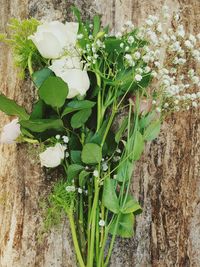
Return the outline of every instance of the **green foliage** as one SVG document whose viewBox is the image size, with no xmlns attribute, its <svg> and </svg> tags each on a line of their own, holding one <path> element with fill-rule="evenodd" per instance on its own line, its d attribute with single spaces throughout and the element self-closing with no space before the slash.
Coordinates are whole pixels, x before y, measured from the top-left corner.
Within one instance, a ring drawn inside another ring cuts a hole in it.
<svg viewBox="0 0 200 267">
<path fill-rule="evenodd" d="M 96 144 L 92 143 L 88 143 L 84 145 L 83 148 L 81 156 L 82 161 L 86 164 L 95 164 L 100 162 L 102 158 L 102 154 L 101 147 Z"/>
<path fill-rule="evenodd" d="M 37 119 L 41 119 L 45 116 L 46 106 L 44 102 L 40 99 L 34 104 L 33 109 L 31 113 L 30 118 L 32 120 Z"/>
<path fill-rule="evenodd" d="M 118 213 L 120 209 L 119 202 L 119 200 L 116 194 L 116 190 L 115 181 L 110 179 L 105 179 L 104 183 L 103 194 L 103 203 L 107 209 L 113 212 L 114 213 Z"/>
<path fill-rule="evenodd" d="M 82 170 L 79 175 L 79 185 L 80 187 L 84 187 L 84 186 L 86 183 L 87 179 L 90 174 L 90 173 L 84 170 Z"/>
<path fill-rule="evenodd" d="M 139 131 L 137 131 L 135 135 L 135 139 L 134 143 L 133 150 L 131 157 L 131 159 L 135 161 L 140 159 L 140 157 L 144 149 L 144 141 L 143 137 Z"/>
<path fill-rule="evenodd" d="M 67 104 L 67 105 L 64 109 L 62 113 L 62 117 L 63 117 L 68 114 L 76 111 L 87 109 L 91 109 L 96 103 L 88 100 L 72 100 L 72 101 Z"/>
<path fill-rule="evenodd" d="M 35 84 L 37 88 L 41 88 L 40 87 L 46 79 L 50 76 L 54 76 L 54 73 L 48 68 L 44 68 L 40 70 L 33 73 L 32 76 L 33 81 Z"/>
<path fill-rule="evenodd" d="M 125 238 L 130 238 L 132 237 L 134 233 L 133 231 L 134 219 L 134 215 L 131 213 L 127 213 L 129 214 L 120 214 L 120 216 L 117 228 L 117 232 L 116 232 L 118 236 Z M 115 218 L 111 224 L 110 229 L 109 227 L 109 232 L 112 234 L 114 234 L 116 226 L 117 220 L 117 218 Z"/>
<path fill-rule="evenodd" d="M 69 164 L 67 171 L 67 175 L 68 181 L 70 181 L 78 176 L 78 174 L 85 168 L 81 165 L 77 164 L 71 164 L 70 166 Z"/>
<path fill-rule="evenodd" d="M 145 129 L 144 134 L 144 140 L 149 141 L 151 141 L 158 137 L 158 136 L 160 132 L 161 125 L 161 121 L 159 119 L 154 121 Z"/>
<path fill-rule="evenodd" d="M 21 119 L 28 119 L 29 117 L 29 116 L 23 107 L 20 106 L 13 100 L 8 99 L 7 97 L 2 94 L 0 94 L 0 110 L 2 111 L 8 115 L 13 116 L 17 116 Z"/>
<path fill-rule="evenodd" d="M 64 215 L 64 214 L 69 213 L 74 211 L 74 204 L 76 196 L 76 192 L 68 192 L 67 193 L 66 188 L 69 184 L 68 182 L 64 181 L 58 181 L 54 186 L 46 202 L 44 221 L 44 225 L 46 230 L 49 230 L 52 226 L 57 225 L 60 223 Z"/>
<path fill-rule="evenodd" d="M 24 128 L 30 130 L 31 132 L 40 133 L 45 132 L 45 131 L 54 129 L 55 130 L 63 130 L 63 124 L 62 120 L 58 119 L 35 119 L 31 120 L 24 120 L 20 121 L 20 125 Z"/>
<path fill-rule="evenodd" d="M 101 24 L 100 21 L 100 16 L 99 15 L 95 15 L 93 21 L 93 35 L 95 38 L 98 33 L 100 29 Z"/>
<path fill-rule="evenodd" d="M 128 160 L 124 160 L 124 162 L 119 166 L 116 178 L 117 181 L 121 182 L 128 181 L 130 178 L 132 174 L 133 170 L 133 163 L 127 159 Z"/>
<path fill-rule="evenodd" d="M 122 208 L 120 208 L 121 213 L 126 214 L 130 213 L 134 213 L 137 212 L 137 213 L 142 211 L 141 207 L 138 202 L 134 199 L 133 198 L 130 194 L 129 196 L 128 194 L 125 205 L 124 204 Z"/>
<path fill-rule="evenodd" d="M 81 151 L 79 150 L 71 150 L 70 156 L 71 158 L 72 163 L 81 164 L 82 163 L 81 160 Z"/>
<path fill-rule="evenodd" d="M 127 128 L 128 122 L 128 118 L 125 118 L 119 127 L 119 128 L 115 135 L 115 139 L 116 143 L 119 143 L 124 133 Z"/>
<path fill-rule="evenodd" d="M 80 111 L 79 111 L 75 114 L 72 116 L 71 120 L 71 124 L 72 128 L 77 129 L 75 128 L 79 128 L 85 124 L 89 118 L 92 112 L 92 110 L 90 109 L 85 109 Z"/>
<path fill-rule="evenodd" d="M 24 74 L 24 70 L 27 68 L 30 55 L 31 55 L 33 65 L 38 67 L 42 65 L 42 59 L 37 49 L 31 40 L 28 39 L 29 36 L 33 34 L 36 30 L 39 24 L 40 24 L 39 21 L 33 18 L 25 20 L 19 20 L 14 18 L 10 20 L 10 22 L 8 26 L 8 36 L 4 35 L 0 36 L 0 41 L 8 44 L 12 47 L 16 66 L 21 68 L 21 73 L 22 77 Z"/>
<path fill-rule="evenodd" d="M 53 76 L 49 76 L 42 84 L 40 87 L 38 92 L 41 99 L 48 105 L 49 105 L 54 108 L 59 108 L 63 106 L 65 102 L 68 92 L 68 87 L 67 85 L 61 78 Z"/>
</svg>

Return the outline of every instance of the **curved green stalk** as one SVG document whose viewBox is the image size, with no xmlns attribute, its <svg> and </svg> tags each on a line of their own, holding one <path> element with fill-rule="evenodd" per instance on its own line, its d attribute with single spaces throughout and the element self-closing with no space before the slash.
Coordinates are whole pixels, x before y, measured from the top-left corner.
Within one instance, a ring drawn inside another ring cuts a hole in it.
<svg viewBox="0 0 200 267">
<path fill-rule="evenodd" d="M 84 263 L 80 249 L 78 242 L 76 231 L 76 229 L 74 221 L 73 214 L 72 212 L 68 212 L 68 216 L 70 224 L 72 236 L 73 241 L 76 254 L 78 262 L 79 262 L 80 267 L 86 267 Z"/>
<path fill-rule="evenodd" d="M 33 73 L 34 72 L 32 66 L 32 52 L 30 52 L 28 59 L 27 65 L 28 63 L 28 69 L 31 77 Z"/>
</svg>

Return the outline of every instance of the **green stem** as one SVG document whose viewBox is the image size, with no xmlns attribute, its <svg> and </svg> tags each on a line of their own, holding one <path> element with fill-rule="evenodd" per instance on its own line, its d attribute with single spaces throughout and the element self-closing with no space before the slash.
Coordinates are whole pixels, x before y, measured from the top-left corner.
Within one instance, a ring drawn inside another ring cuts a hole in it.
<svg viewBox="0 0 200 267">
<path fill-rule="evenodd" d="M 89 222 L 89 227 L 91 226 L 90 244 L 89 251 L 89 255 L 87 265 L 87 267 L 93 267 L 94 251 L 95 236 L 96 222 L 96 214 L 97 208 L 99 197 L 99 187 L 97 178 L 95 178 L 95 192 L 93 205 L 91 215 L 91 225 Z"/>
<path fill-rule="evenodd" d="M 31 51 L 28 58 L 28 62 L 26 63 L 28 63 L 28 67 L 30 75 L 31 77 L 33 73 L 34 72 L 32 66 L 32 53 Z"/>
<path fill-rule="evenodd" d="M 96 72 L 97 84 L 99 88 L 97 105 L 97 127 L 96 132 L 100 129 L 101 123 L 101 110 L 102 106 L 101 91 L 101 78 Z"/>
<path fill-rule="evenodd" d="M 104 236 L 101 247 L 99 255 L 99 259 L 98 262 L 97 267 L 101 267 L 104 259 L 103 257 L 104 255 L 104 251 L 108 235 L 109 231 L 109 227 L 105 227 L 105 231 Z"/>
<path fill-rule="evenodd" d="M 108 252 L 105 263 L 104 264 L 105 267 L 109 264 L 109 262 L 112 252 L 114 244 L 115 241 L 118 228 L 119 221 L 120 219 L 120 214 L 121 216 L 120 212 L 117 216 L 116 222 L 114 230 L 111 241 Z"/>
<path fill-rule="evenodd" d="M 110 128 L 112 125 L 113 120 L 117 111 L 114 103 L 113 105 L 112 112 L 107 125 L 103 138 L 101 143 L 101 147 L 103 147 L 105 141 L 108 133 L 110 129 Z"/>
<path fill-rule="evenodd" d="M 82 255 L 86 256 L 84 255 L 85 251 L 85 244 L 86 244 L 85 240 L 84 225 L 83 210 L 83 196 L 81 193 L 80 197 L 79 206 L 79 228 L 80 236 L 80 240 Z"/>
<path fill-rule="evenodd" d="M 100 237 L 99 228 L 100 228 L 99 225 L 99 205 L 97 205 L 96 220 L 96 238 L 95 243 L 96 253 L 95 257 L 96 255 L 96 263 L 98 262 L 99 256 L 99 235 Z"/>
<path fill-rule="evenodd" d="M 85 267 L 85 266 L 81 253 L 78 242 L 75 226 L 73 215 L 73 213 L 72 212 L 68 212 L 68 216 L 70 224 L 72 236 L 73 241 L 76 254 L 80 267 Z"/>
</svg>

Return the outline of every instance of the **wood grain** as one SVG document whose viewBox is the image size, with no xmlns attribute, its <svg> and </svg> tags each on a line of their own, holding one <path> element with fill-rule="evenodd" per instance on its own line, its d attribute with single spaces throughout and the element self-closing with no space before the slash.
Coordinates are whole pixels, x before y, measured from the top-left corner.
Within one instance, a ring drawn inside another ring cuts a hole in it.
<svg viewBox="0 0 200 267">
<path fill-rule="evenodd" d="M 122 267 L 170 267 L 174 266 L 183 267 L 200 267 L 200 203 L 199 143 L 200 129 L 198 117 L 199 113 L 191 111 L 177 114 L 163 124 L 161 136 L 155 142 L 147 144 L 146 149 L 141 161 L 137 165 L 136 172 L 133 178 L 132 189 L 133 194 L 138 198 L 143 206 L 143 213 L 137 219 L 134 239 L 128 240 L 118 239 L 112 257 L 111 266 Z M 65 220 L 59 229 L 54 229 L 40 242 L 39 235 L 42 220 L 39 199 L 47 194 L 51 187 L 53 181 L 43 173 L 36 159 L 31 155 L 30 150 L 26 145 L 18 145 L 4 146 L 0 145 L 0 267 L 76 267 L 69 229 Z M 11 17 L 25 18 L 31 16 L 44 20 L 58 19 L 63 21 L 72 19 L 69 10 L 70 4 L 76 4 L 82 11 L 85 17 L 91 17 L 94 12 L 102 13 L 102 20 L 104 24 L 109 24 L 115 31 L 119 31 L 125 21 L 130 20 L 139 26 L 148 14 L 159 14 L 164 1 L 160 0 L 149 1 L 145 0 L 78 0 L 74 1 L 54 0 L 11 0 L 0 0 L 0 32 L 6 31 L 6 25 Z M 34 98 L 34 91 L 29 81 L 20 81 L 14 68 L 10 50 L 4 45 L 0 45 L 0 90 L 8 96 L 25 105 L 29 111 L 31 107 L 31 103 Z M 200 11 L 200 0 L 169 0 L 165 1 L 170 7 L 171 16 L 179 7 L 182 11 L 181 19 L 189 31 L 195 32 L 199 31 Z M 0 126 L 8 122 L 8 118 L 0 113 Z"/>
</svg>

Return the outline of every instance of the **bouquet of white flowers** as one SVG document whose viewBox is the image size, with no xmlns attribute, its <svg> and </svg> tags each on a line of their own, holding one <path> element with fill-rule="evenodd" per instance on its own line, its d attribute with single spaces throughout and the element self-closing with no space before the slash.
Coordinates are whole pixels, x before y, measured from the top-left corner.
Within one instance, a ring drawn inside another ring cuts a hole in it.
<svg viewBox="0 0 200 267">
<path fill-rule="evenodd" d="M 56 182 L 48 199 L 48 214 L 46 221 L 49 226 L 55 216 L 67 216 L 69 220 L 78 263 L 82 267 L 103 267 L 108 266 L 116 236 L 127 238 L 133 237 L 135 216 L 142 211 L 141 206 L 130 193 L 130 185 L 135 162 L 139 160 L 144 149 L 145 143 L 154 139 L 158 136 L 162 122 L 169 113 L 192 108 L 197 108 L 199 104 L 200 92 L 190 93 L 190 87 L 200 85 L 199 75 L 192 69 L 185 73 L 185 65 L 190 61 L 200 62 L 200 36 L 186 35 L 184 28 L 181 24 L 172 29 L 164 29 L 160 20 L 155 16 L 149 16 L 144 26 L 137 29 L 130 21 L 126 23 L 120 32 L 114 35 L 109 32 L 109 27 L 101 27 L 100 18 L 97 14 L 91 22 L 83 22 L 79 11 L 74 6 L 72 9 L 78 22 L 68 22 L 64 24 L 57 21 L 42 24 L 34 19 L 19 21 L 15 19 L 11 21 L 9 38 L 2 34 L 1 40 L 10 44 L 13 48 L 16 64 L 20 66 L 23 74 L 28 70 L 30 76 L 37 90 L 37 97 L 30 114 L 22 107 L 2 94 L 0 94 L 0 110 L 11 116 L 18 117 L 3 128 L 1 136 L 1 143 L 26 142 L 34 144 L 34 148 L 39 148 L 41 165 L 47 168 L 59 168 L 62 178 Z M 166 55 L 166 60 L 162 56 L 164 48 Z M 167 19 L 165 7 L 165 15 L 162 19 Z"/>
</svg>

